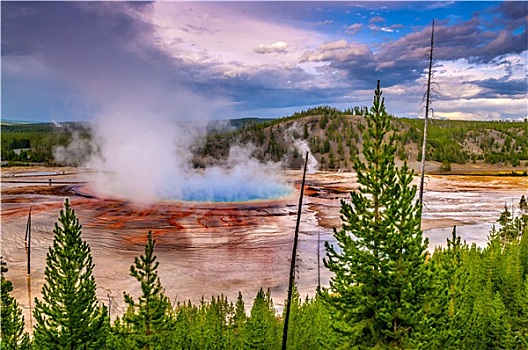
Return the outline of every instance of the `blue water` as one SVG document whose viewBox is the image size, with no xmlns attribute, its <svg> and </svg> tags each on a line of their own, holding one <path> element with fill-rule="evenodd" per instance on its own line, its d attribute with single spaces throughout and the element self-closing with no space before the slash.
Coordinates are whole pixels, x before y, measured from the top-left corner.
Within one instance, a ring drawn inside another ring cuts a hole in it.
<svg viewBox="0 0 528 350">
<path fill-rule="evenodd" d="M 187 201 L 206 202 L 241 202 L 276 199 L 287 195 L 291 193 L 293 189 L 287 186 L 279 185 L 257 187 L 240 184 L 235 188 L 227 188 L 222 186 L 195 188 L 187 188 L 182 191 L 181 200 Z"/>
</svg>

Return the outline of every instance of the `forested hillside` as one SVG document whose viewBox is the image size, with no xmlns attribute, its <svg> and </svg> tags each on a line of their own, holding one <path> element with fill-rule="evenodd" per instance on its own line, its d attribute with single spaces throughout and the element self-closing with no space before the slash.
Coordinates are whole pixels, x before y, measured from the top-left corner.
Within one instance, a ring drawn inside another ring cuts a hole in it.
<svg viewBox="0 0 528 350">
<path fill-rule="evenodd" d="M 341 111 L 325 105 L 296 113 L 291 116 L 273 120 L 250 118 L 230 121 L 235 130 L 227 131 L 225 127 L 219 130 L 211 128 L 203 140 L 199 140 L 192 148 L 195 155 L 193 162 L 195 167 L 203 167 L 227 158 L 231 146 L 241 144 L 255 146 L 253 153 L 260 160 L 282 161 L 287 166 L 298 168 L 302 164 L 300 144 L 305 144 L 319 161 L 321 170 L 351 169 L 352 161 L 356 154 L 361 154 L 366 122 L 367 107 L 356 107 Z M 528 122 L 502 122 L 433 120 L 429 127 L 427 147 L 427 160 L 438 162 L 448 169 L 450 164 L 481 163 L 515 167 L 526 166 L 528 159 Z M 67 123 L 60 127 L 50 124 L 18 124 L 1 126 L 2 162 L 42 162 L 54 165 L 53 151 L 54 147 L 67 145 L 76 132 L 78 138 L 89 140 L 91 136 L 87 124 Z M 423 136 L 423 120 L 419 119 L 393 118 L 392 122 L 398 146 L 397 157 L 402 160 L 413 161 L 420 161 Z"/>
<path fill-rule="evenodd" d="M 227 156 L 230 145 L 238 143 L 250 143 L 256 146 L 255 155 L 262 160 L 286 161 L 288 165 L 297 167 L 302 163 L 299 149 L 294 147 L 295 141 L 305 141 L 323 169 L 350 169 L 355 155 L 361 153 L 366 123 L 365 119 L 366 107 L 356 107 L 344 111 L 322 106 L 297 113 L 292 116 L 262 123 L 248 123 L 231 132 L 210 132 L 206 140 L 197 152 L 196 165 L 203 166 L 215 160 Z M 528 159 L 528 122 L 500 122 L 433 120 L 429 126 L 427 148 L 427 160 L 446 164 L 455 163 L 461 164 L 472 163 L 498 164 L 508 166 L 525 166 Z M 402 160 L 413 161 L 421 161 L 421 150 L 423 139 L 423 119 L 392 118 L 398 149 L 397 157 Z"/>
</svg>

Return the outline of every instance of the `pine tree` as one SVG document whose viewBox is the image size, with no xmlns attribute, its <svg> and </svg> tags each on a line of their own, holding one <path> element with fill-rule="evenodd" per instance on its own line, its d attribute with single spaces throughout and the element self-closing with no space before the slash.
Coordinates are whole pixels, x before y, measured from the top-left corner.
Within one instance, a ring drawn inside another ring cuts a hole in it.
<svg viewBox="0 0 528 350">
<path fill-rule="evenodd" d="M 518 348 L 528 349 L 528 279 L 525 279 L 523 287 L 518 292 L 518 296 L 520 307 L 516 312 L 517 320 L 514 320 L 515 324 L 514 337 L 515 341 L 519 344 Z"/>
<path fill-rule="evenodd" d="M 123 322 L 119 315 L 115 320 L 111 328 L 111 330 L 107 338 L 106 347 L 107 350 L 121 350 L 130 349 L 134 348 L 133 340 L 125 336 L 128 331 L 127 325 Z"/>
<path fill-rule="evenodd" d="M 230 340 L 226 322 L 229 320 L 231 312 L 226 298 L 222 295 L 217 297 L 212 297 L 210 302 L 206 303 L 203 297 L 200 307 L 200 333 L 201 343 L 199 348 L 204 350 L 213 349 L 219 349 L 217 350 L 227 349 Z"/>
<path fill-rule="evenodd" d="M 468 318 L 463 336 L 463 341 L 460 348 L 467 349 L 512 349 L 512 334 L 508 316 L 501 298 L 498 292 L 493 293 L 491 283 L 485 283 L 476 294 L 472 312 Z"/>
<path fill-rule="evenodd" d="M 128 307 L 128 311 L 124 317 L 124 321 L 130 325 L 132 330 L 132 336 L 138 348 L 149 349 L 153 349 L 155 344 L 159 343 L 161 333 L 168 328 L 170 319 L 169 317 L 170 305 L 168 298 L 164 295 L 161 283 L 157 273 L 159 262 L 156 262 L 156 256 L 153 254 L 156 242 L 152 237 L 152 231 L 148 232 L 144 255 L 135 258 L 135 263 L 130 268 L 130 274 L 140 283 L 142 294 L 136 303 L 128 293 L 124 292 L 124 300 Z"/>
<path fill-rule="evenodd" d="M 30 349 L 30 344 L 29 335 L 24 330 L 25 325 L 23 315 L 18 303 L 10 294 L 13 289 L 11 281 L 5 279 L 4 275 L 8 270 L 2 257 L 0 257 L 0 291 L 1 295 L 0 302 L 0 327 L 1 331 L 0 336 L 0 348 L 9 350 L 22 349 Z"/>
<path fill-rule="evenodd" d="M 192 305 L 190 301 L 184 304 L 177 303 L 174 309 L 174 317 L 171 328 L 163 338 L 167 345 L 162 349 L 192 349 L 197 348 L 197 344 L 194 340 L 193 328 L 196 326 L 196 307 Z"/>
<path fill-rule="evenodd" d="M 504 209 L 501 213 L 499 218 L 497 221 L 500 225 L 500 226 L 496 233 L 497 233 L 503 246 L 507 243 L 520 237 L 522 233 L 521 227 L 522 227 L 520 218 L 514 218 L 512 213 L 508 209 L 507 205 L 505 203 Z"/>
<path fill-rule="evenodd" d="M 301 349 L 305 350 L 310 349 L 336 349 L 338 346 L 335 335 L 331 327 L 331 322 L 328 309 L 323 303 L 320 297 L 317 296 L 311 299 L 307 297 L 304 302 L 300 305 L 294 326 L 299 336 L 295 337 L 292 345 L 288 345 L 287 349 Z M 291 339 L 288 336 L 288 341 Z"/>
<path fill-rule="evenodd" d="M 257 294 L 252 305 L 251 312 L 246 324 L 244 349 L 262 349 L 260 350 L 276 349 L 280 347 L 279 325 L 276 319 L 270 292 L 264 293 L 262 287 Z"/>
<path fill-rule="evenodd" d="M 463 269 L 462 260 L 463 256 L 468 250 L 467 244 L 461 242 L 461 237 L 457 235 L 455 226 L 452 232 L 452 239 L 447 238 L 447 247 L 437 247 L 434 252 L 430 260 L 430 266 L 432 274 L 431 283 L 431 291 L 428 296 L 426 310 L 426 319 L 423 325 L 422 331 L 420 348 L 431 349 L 456 349 L 460 348 L 459 344 L 460 338 L 460 328 L 457 323 L 460 321 L 461 307 L 461 300 L 463 296 L 462 288 L 467 282 L 467 277 Z"/>
<path fill-rule="evenodd" d="M 528 225 L 524 227 L 522 236 L 521 236 L 519 244 L 520 244 L 520 250 L 522 271 L 523 278 L 528 281 Z"/>
<path fill-rule="evenodd" d="M 233 348 L 238 349 L 242 348 L 243 340 L 244 342 L 245 329 L 247 317 L 245 309 L 245 305 L 242 294 L 243 293 L 239 292 L 235 306 L 233 321 L 234 335 Z"/>
<path fill-rule="evenodd" d="M 46 258 L 45 283 L 42 289 L 42 301 L 35 298 L 35 306 L 34 315 L 36 322 L 34 333 L 34 344 L 37 349 L 99 349 L 104 346 L 109 326 L 106 307 L 98 305 L 95 280 L 92 274 L 94 266 L 88 245 L 81 237 L 81 226 L 75 212 L 70 206 L 69 201 L 66 199 L 58 221 L 55 225 L 53 246 L 49 250 Z"/>
<path fill-rule="evenodd" d="M 341 202 L 342 229 L 333 231 L 339 248 L 326 243 L 327 257 L 323 262 L 334 274 L 330 281 L 330 289 L 321 293 L 334 319 L 334 326 L 344 337 L 345 346 L 356 347 L 404 348 L 412 339 L 413 333 L 422 321 L 425 295 L 429 287 L 426 257 L 427 239 L 423 238 L 421 228 L 421 207 L 415 199 L 416 186 L 410 186 L 414 174 L 405 164 L 400 168 L 396 167 L 394 161 L 396 149 L 394 137 L 390 124 L 390 117 L 386 112 L 378 81 L 373 104 L 367 117 L 367 129 L 364 135 L 363 153 L 365 162 L 356 157 L 354 164 L 360 186 L 358 192 L 351 193 L 351 203 Z"/>
</svg>

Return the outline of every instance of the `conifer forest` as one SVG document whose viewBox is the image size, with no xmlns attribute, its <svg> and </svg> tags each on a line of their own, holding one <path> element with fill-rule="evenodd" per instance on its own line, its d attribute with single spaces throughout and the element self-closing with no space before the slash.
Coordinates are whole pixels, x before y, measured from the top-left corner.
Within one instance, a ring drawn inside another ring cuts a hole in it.
<svg viewBox="0 0 528 350">
<path fill-rule="evenodd" d="M 341 201 L 340 213 L 342 225 L 334 229 L 335 243 L 325 243 L 324 266 L 332 275 L 328 285 L 319 287 L 314 297 L 301 296 L 293 284 L 287 339 L 283 337 L 285 315 L 276 311 L 273 296 L 265 286 L 257 292 L 253 300 L 244 300 L 240 292 L 237 300 L 229 300 L 223 295 L 203 296 L 199 304 L 184 300 L 171 300 L 165 293 L 156 255 L 156 240 L 151 232 L 145 232 L 144 252 L 130 262 L 130 275 L 139 286 L 140 294 L 124 293 L 121 297 L 126 305 L 126 313 L 109 316 L 108 304 L 96 297 L 97 283 L 93 271 L 98 262 L 92 259 L 90 247 L 82 237 L 82 224 L 67 198 L 53 229 L 53 242 L 47 251 L 42 296 L 33 301 L 33 329 L 28 334 L 20 306 L 11 294 L 13 289 L 8 264 L 1 260 L 1 349 L 201 349 L 469 349 L 528 349 L 528 203 L 525 195 L 518 199 L 514 209 L 505 207 L 492 230 L 484 247 L 465 243 L 458 234 L 455 226 L 445 244 L 431 251 L 421 228 L 422 206 L 417 199 L 417 187 L 411 183 L 415 174 L 407 165 L 403 146 L 413 138 L 418 142 L 416 122 L 401 122 L 386 112 L 384 99 L 378 83 L 371 108 L 357 108 L 365 118 L 360 131 L 352 128 L 349 135 L 338 134 L 341 128 L 332 124 L 338 118 L 327 120 L 323 130 L 331 129 L 330 139 L 346 145 L 348 157 L 339 157 L 339 151 L 326 162 L 345 164 L 357 173 L 359 190 L 351 192 L 349 200 Z M 465 152 L 462 147 L 442 136 L 436 138 L 427 153 L 428 157 L 451 163 L 471 161 L 476 155 Z M 512 165 L 526 159 L 525 148 L 513 144 L 527 141 L 512 137 L 502 145 Z M 222 153 L 221 138 L 213 135 L 197 154 L 209 147 L 208 154 Z M 330 153 L 334 144 L 326 146 L 324 140 L 310 139 L 311 145 L 323 155 Z M 233 133 L 257 134 L 262 127 L 252 123 Z M 500 152 L 492 146 L 482 156 L 492 163 Z M 280 153 L 280 145 L 269 138 L 271 134 L 261 139 Z M 361 139 L 362 148 L 358 149 L 346 137 Z"/>
</svg>

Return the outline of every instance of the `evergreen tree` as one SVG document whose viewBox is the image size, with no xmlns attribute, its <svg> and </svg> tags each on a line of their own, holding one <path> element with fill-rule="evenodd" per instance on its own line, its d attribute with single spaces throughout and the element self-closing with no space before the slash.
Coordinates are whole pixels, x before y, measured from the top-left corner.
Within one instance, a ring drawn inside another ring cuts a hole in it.
<svg viewBox="0 0 528 350">
<path fill-rule="evenodd" d="M 279 329 L 280 325 L 276 319 L 270 292 L 265 293 L 261 287 L 254 300 L 250 315 L 246 324 L 244 349 L 262 349 L 260 350 L 276 349 L 280 347 L 280 338 Z"/>
<path fill-rule="evenodd" d="M 526 234 L 528 233 L 528 202 L 523 194 L 522 196 L 519 203 L 520 215 L 518 219 L 520 228 L 521 235 Z"/>
<path fill-rule="evenodd" d="M 229 322 L 232 313 L 226 298 L 222 296 L 212 297 L 209 303 L 202 297 L 196 317 L 193 322 L 193 348 L 207 350 L 220 349 L 227 349 L 230 341 L 230 334 L 226 323 Z"/>
<path fill-rule="evenodd" d="M 501 213 L 499 219 L 496 221 L 501 225 L 497 231 L 498 236 L 503 246 L 504 245 L 519 237 L 521 233 L 520 221 L 518 218 L 514 218 L 512 213 L 508 209 L 507 205 L 505 203 L 504 209 Z"/>
<path fill-rule="evenodd" d="M 53 245 L 49 249 L 46 259 L 45 282 L 42 288 L 42 301 L 35 298 L 35 306 L 34 315 L 36 322 L 34 333 L 34 346 L 38 349 L 99 349 L 104 346 L 109 326 L 106 307 L 97 305 L 95 278 L 92 274 L 94 266 L 88 245 L 81 237 L 81 226 L 75 212 L 70 206 L 69 202 L 66 198 L 64 208 L 60 213 L 59 223 L 55 224 Z"/>
<path fill-rule="evenodd" d="M 500 296 L 498 292 L 493 293 L 491 284 L 487 283 L 481 287 L 476 296 L 472 311 L 466 325 L 463 342 L 461 348 L 468 349 L 512 349 L 512 338 L 511 327 L 508 316 Z"/>
<path fill-rule="evenodd" d="M 287 344 L 287 350 L 335 349 L 336 345 L 330 322 L 329 314 L 327 309 L 318 296 L 312 299 L 306 297 L 303 303 L 300 297 L 296 284 L 294 284 L 292 292 L 292 298 L 291 302 Z"/>
<path fill-rule="evenodd" d="M 523 276 L 524 279 L 528 281 L 528 225 L 523 228 L 523 233 L 520 239 L 520 251 L 521 265 L 522 269 L 521 272 Z"/>
<path fill-rule="evenodd" d="M 8 270 L 2 257 L 0 257 L 0 291 L 1 295 L 0 302 L 0 327 L 1 331 L 0 336 L 0 348 L 8 350 L 23 349 L 30 349 L 30 344 L 29 335 L 24 330 L 25 325 L 23 315 L 18 303 L 10 294 L 13 289 L 11 281 L 5 279 L 4 275 Z"/>
<path fill-rule="evenodd" d="M 425 309 L 426 319 L 423 325 L 420 344 L 419 348 L 432 349 L 459 349 L 460 332 L 460 328 L 457 323 L 460 319 L 461 309 L 462 288 L 466 284 L 467 279 L 463 269 L 462 255 L 468 250 L 467 244 L 461 244 L 461 237 L 456 234 L 456 225 L 452 232 L 452 239 L 447 238 L 447 248 L 437 247 L 434 252 L 430 260 L 430 267 L 432 272 L 431 285 L 431 291 L 428 296 Z"/>
<path fill-rule="evenodd" d="M 178 304 L 176 308 L 175 325 L 173 332 L 172 332 L 174 340 L 173 344 L 174 348 L 179 349 L 192 349 L 192 339 L 191 326 L 195 310 L 190 301 L 186 304 Z"/>
<path fill-rule="evenodd" d="M 423 238 L 421 228 L 421 207 L 415 199 L 416 186 L 410 186 L 414 174 L 405 164 L 400 168 L 396 167 L 394 161 L 396 149 L 394 135 L 391 131 L 390 117 L 386 112 L 378 81 L 373 104 L 367 117 L 367 130 L 364 136 L 363 152 L 365 163 L 356 157 L 354 164 L 360 186 L 358 192 L 351 193 L 351 203 L 341 202 L 342 229 L 333 231 L 339 248 L 326 242 L 327 258 L 324 263 L 334 274 L 330 281 L 330 290 L 323 290 L 322 295 L 334 319 L 334 327 L 344 335 L 345 346 L 354 347 L 403 348 L 411 342 L 413 333 L 422 322 L 424 311 L 424 297 L 429 287 L 426 257 L 427 239 Z"/>
<path fill-rule="evenodd" d="M 339 346 L 336 340 L 336 334 L 332 329 L 330 316 L 328 308 L 324 304 L 320 297 L 316 295 L 313 299 L 307 298 L 300 306 L 299 313 L 294 326 L 298 331 L 300 336 L 296 337 L 291 349 L 301 349 L 305 350 L 310 349 L 335 349 Z"/>
<path fill-rule="evenodd" d="M 242 348 L 244 337 L 247 317 L 245 309 L 245 305 L 241 291 L 238 294 L 237 300 L 235 304 L 235 308 L 233 320 L 234 334 L 233 348 L 238 349 Z"/>
<path fill-rule="evenodd" d="M 133 349 L 135 346 L 133 339 L 126 336 L 130 331 L 131 327 L 123 321 L 123 319 L 118 316 L 115 320 L 110 332 L 107 338 L 106 349 L 111 350 L 122 350 Z"/>
<path fill-rule="evenodd" d="M 148 232 L 144 255 L 135 258 L 135 263 L 130 268 L 130 274 L 140 283 L 142 294 L 136 302 L 128 293 L 124 292 L 124 300 L 128 307 L 128 311 L 124 316 L 124 322 L 128 324 L 131 328 L 131 332 L 137 348 L 152 349 L 159 343 L 161 333 L 168 328 L 170 320 L 169 314 L 170 308 L 170 304 L 168 298 L 164 295 L 161 283 L 157 273 L 157 269 L 159 265 L 154 254 L 155 242 L 152 237 L 152 231 Z"/>
<path fill-rule="evenodd" d="M 516 329 L 514 329 L 514 341 L 519 344 L 518 348 L 523 349 L 528 349 L 528 279 L 525 279 L 523 287 L 518 292 L 518 296 L 520 307 L 518 310 L 514 311 L 515 316 L 517 316 L 517 320 L 514 320 L 515 324 L 514 325 Z"/>
</svg>

